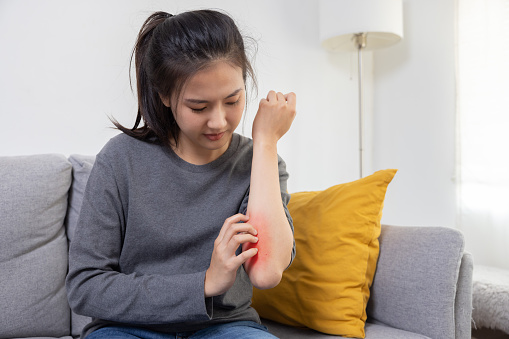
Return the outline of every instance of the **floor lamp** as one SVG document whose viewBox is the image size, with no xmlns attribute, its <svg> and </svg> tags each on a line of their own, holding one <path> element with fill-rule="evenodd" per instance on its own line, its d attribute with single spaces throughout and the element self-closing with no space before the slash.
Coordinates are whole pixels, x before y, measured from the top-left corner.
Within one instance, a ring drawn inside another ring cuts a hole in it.
<svg viewBox="0 0 509 339">
<path fill-rule="evenodd" d="M 372 50 L 389 46 L 398 42 L 403 36 L 403 0 L 320 0 L 319 11 L 320 39 L 324 48 L 333 52 L 339 51 L 344 52 L 356 51 L 358 63 L 358 79 L 359 119 L 359 167 L 360 177 L 363 178 L 364 126 L 362 71 L 362 50 Z"/>
</svg>

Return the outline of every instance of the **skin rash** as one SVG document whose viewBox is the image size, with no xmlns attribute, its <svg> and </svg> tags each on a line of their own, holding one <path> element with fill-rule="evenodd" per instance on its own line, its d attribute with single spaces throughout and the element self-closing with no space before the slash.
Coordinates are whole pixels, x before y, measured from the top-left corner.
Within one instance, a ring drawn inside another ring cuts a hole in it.
<svg viewBox="0 0 509 339">
<path fill-rule="evenodd" d="M 245 251 L 251 248 L 258 248 L 258 253 L 254 256 L 246 261 L 244 265 L 247 272 L 248 272 L 255 268 L 258 269 L 262 269 L 266 266 L 271 255 L 270 241 L 268 232 L 264 232 L 267 224 L 262 218 L 252 216 L 248 222 L 256 228 L 258 233 L 257 235 L 258 239 L 258 243 L 246 243 L 243 248 L 244 252 Z"/>
</svg>

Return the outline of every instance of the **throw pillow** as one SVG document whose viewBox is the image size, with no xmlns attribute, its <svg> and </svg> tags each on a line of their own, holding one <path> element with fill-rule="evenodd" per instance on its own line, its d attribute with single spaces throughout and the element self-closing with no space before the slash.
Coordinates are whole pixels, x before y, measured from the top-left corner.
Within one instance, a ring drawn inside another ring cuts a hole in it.
<svg viewBox="0 0 509 339">
<path fill-rule="evenodd" d="M 270 290 L 253 290 L 253 306 L 262 317 L 292 326 L 305 326 L 324 333 L 350 337 L 365 338 L 364 327 L 366 319 L 366 310 L 379 252 L 378 238 L 381 230 L 381 217 L 386 190 L 397 170 L 390 169 L 380 171 L 356 181 L 331 187 L 323 191 L 293 193 L 288 207 L 294 223 L 297 254 L 293 263 L 285 273 L 279 285 Z"/>
</svg>

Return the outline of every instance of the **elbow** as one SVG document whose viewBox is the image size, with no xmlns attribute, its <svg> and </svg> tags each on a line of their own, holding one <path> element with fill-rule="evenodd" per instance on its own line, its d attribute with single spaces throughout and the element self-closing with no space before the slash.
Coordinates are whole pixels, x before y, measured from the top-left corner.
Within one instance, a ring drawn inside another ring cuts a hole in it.
<svg viewBox="0 0 509 339">
<path fill-rule="evenodd" d="M 76 289 L 71 287 L 67 284 L 67 297 L 69 306 L 71 310 L 77 314 L 82 314 L 83 310 L 82 309 L 83 302 L 79 292 L 78 294 L 76 290 Z"/>
<path fill-rule="evenodd" d="M 247 260 L 244 264 L 244 268 L 248 275 L 253 286 L 259 289 L 269 289 L 277 286 L 282 279 L 283 273 L 288 266 L 288 264 L 291 260 L 291 250 L 283 252 L 289 253 L 288 256 L 280 256 L 272 257 L 258 252 L 257 255 Z"/>
<path fill-rule="evenodd" d="M 85 311 L 83 306 L 84 306 L 83 300 L 77 294 L 72 292 L 68 290 L 67 295 L 68 303 L 70 308 L 74 313 L 79 314 L 84 314 Z"/>
<path fill-rule="evenodd" d="M 87 313 L 86 310 L 87 301 L 86 294 L 83 288 L 83 284 L 82 284 L 75 279 L 72 279 L 72 274 L 68 274 L 66 278 L 66 286 L 68 303 L 71 310 L 77 314 L 83 315 Z"/>
<path fill-rule="evenodd" d="M 258 289 L 269 289 L 277 286 L 280 282 L 282 278 L 283 271 L 276 269 L 258 269 L 258 267 L 254 268 L 248 273 L 252 285 Z"/>
<path fill-rule="evenodd" d="M 275 287 L 280 283 L 282 276 L 283 275 L 279 274 L 275 273 L 275 274 L 268 275 L 270 274 L 265 274 L 255 277 L 252 281 L 253 286 L 257 288 L 258 289 L 270 289 Z"/>
</svg>

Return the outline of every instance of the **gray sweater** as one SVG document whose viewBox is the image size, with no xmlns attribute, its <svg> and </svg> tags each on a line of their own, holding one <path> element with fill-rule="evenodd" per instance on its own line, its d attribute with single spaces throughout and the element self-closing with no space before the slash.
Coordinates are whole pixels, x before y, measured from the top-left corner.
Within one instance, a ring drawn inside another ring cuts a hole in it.
<svg viewBox="0 0 509 339">
<path fill-rule="evenodd" d="M 232 288 L 222 295 L 211 298 L 204 298 L 204 284 L 205 272 L 209 266 L 214 242 L 226 218 L 238 213 L 246 213 L 249 191 L 252 154 L 252 141 L 235 133 L 229 148 L 220 158 L 206 165 L 195 165 L 185 162 L 169 149 L 120 134 L 109 141 L 98 155 L 87 185 L 76 232 L 70 250 L 70 262 L 67 280 L 68 296 L 71 307 L 76 313 L 92 317 L 94 321 L 85 328 L 83 336 L 106 325 L 117 324 L 137 326 L 164 332 L 194 331 L 218 323 L 240 320 L 260 321 L 256 311 L 250 307 L 252 285 L 242 266 L 238 270 L 236 280 Z M 283 204 L 292 228 L 292 222 L 286 206 L 290 197 L 285 190 L 288 176 L 283 159 L 279 159 L 280 184 Z"/>
</svg>

